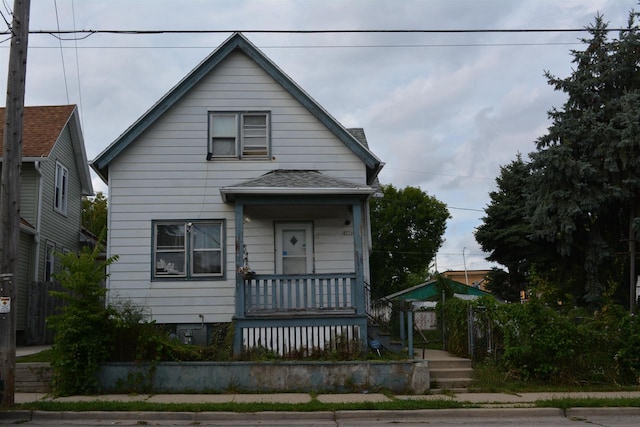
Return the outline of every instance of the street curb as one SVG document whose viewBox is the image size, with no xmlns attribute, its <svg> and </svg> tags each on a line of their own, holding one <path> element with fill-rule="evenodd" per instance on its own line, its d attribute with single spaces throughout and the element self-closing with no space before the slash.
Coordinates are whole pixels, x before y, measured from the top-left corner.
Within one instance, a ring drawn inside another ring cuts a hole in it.
<svg viewBox="0 0 640 427">
<path fill-rule="evenodd" d="M 634 407 L 588 407 L 586 408 L 572 408 L 565 410 L 557 408 L 470 408 L 448 409 L 394 410 L 354 410 L 342 411 L 292 412 L 267 411 L 263 412 L 168 412 L 146 411 L 44 411 L 18 410 L 0 411 L 0 420 L 38 421 L 61 420 L 75 421 L 80 420 L 98 420 L 113 421 L 117 420 L 144 421 L 189 421 L 193 422 L 214 421 L 257 421 L 302 420 L 308 419 L 334 421 L 343 421 L 356 419 L 365 420 L 384 420 L 389 419 L 420 420 L 437 418 L 464 417 L 477 419 L 482 418 L 538 418 L 542 417 L 553 418 L 574 418 L 617 415 L 624 416 L 640 416 L 640 408 Z"/>
<path fill-rule="evenodd" d="M 564 417 L 564 411 L 557 408 L 462 408 L 458 409 L 431 409 L 409 410 L 387 410 L 359 411 L 355 410 L 345 411 L 336 411 L 335 416 L 337 420 L 362 419 L 390 419 L 402 417 L 404 419 L 414 419 L 441 418 L 458 417 L 481 418 L 495 417 L 512 418 L 549 417 Z"/>
<path fill-rule="evenodd" d="M 0 411 L 0 420 L 55 421 L 99 420 L 110 421 L 120 420 L 159 421 L 189 421 L 193 422 L 210 421 L 240 421 L 244 420 L 251 421 L 258 420 L 262 421 L 269 420 L 273 421 L 284 420 L 303 420 L 308 419 L 333 421 L 335 417 L 334 412 L 328 411 L 306 412 L 278 412 L 274 411 L 256 412 L 166 412 L 140 411 L 81 411 L 77 412 L 65 411 L 45 411 L 11 410 L 9 411 Z"/>
<path fill-rule="evenodd" d="M 31 420 L 31 415 L 32 411 L 28 410 L 12 410 L 4 411 L 0 410 L 0 420 L 9 420 L 7 419 L 15 420 Z"/>
<path fill-rule="evenodd" d="M 566 410 L 566 417 L 569 418 L 575 417 L 596 416 L 609 416 L 613 415 L 628 416 L 633 416 L 640 415 L 640 408 L 636 407 L 586 407 L 582 408 L 570 408 Z"/>
</svg>

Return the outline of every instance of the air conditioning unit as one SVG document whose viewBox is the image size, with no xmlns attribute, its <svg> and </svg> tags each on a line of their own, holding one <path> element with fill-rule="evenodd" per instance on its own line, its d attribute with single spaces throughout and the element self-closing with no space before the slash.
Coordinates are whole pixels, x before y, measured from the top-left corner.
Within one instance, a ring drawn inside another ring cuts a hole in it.
<svg viewBox="0 0 640 427">
<path fill-rule="evenodd" d="M 208 330 L 207 325 L 199 324 L 181 324 L 176 326 L 176 334 L 179 341 L 185 344 L 199 345 L 204 346 L 208 345 Z"/>
</svg>

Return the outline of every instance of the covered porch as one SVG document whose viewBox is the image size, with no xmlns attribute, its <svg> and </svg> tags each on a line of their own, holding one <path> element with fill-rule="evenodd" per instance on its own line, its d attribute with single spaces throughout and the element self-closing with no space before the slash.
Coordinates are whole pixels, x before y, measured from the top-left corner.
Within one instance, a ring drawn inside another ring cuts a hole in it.
<svg viewBox="0 0 640 427">
<path fill-rule="evenodd" d="M 373 192 L 371 187 L 357 185 L 325 176 L 315 171 L 293 172 L 279 174 L 275 171 L 251 182 L 221 189 L 226 201 L 234 203 L 236 281 L 234 355 L 259 347 L 283 355 L 294 352 L 303 355 L 319 350 L 334 350 L 339 346 L 358 346 L 360 350 L 366 348 L 367 322 L 365 303 L 365 279 L 368 269 L 368 198 Z M 285 177 L 287 185 L 274 186 L 272 180 L 282 184 Z"/>
</svg>

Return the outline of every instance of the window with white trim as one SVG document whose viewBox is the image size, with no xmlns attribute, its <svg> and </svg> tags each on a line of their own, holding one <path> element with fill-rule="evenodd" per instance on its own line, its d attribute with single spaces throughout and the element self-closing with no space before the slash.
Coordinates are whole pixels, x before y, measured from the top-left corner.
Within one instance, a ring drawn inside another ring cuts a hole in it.
<svg viewBox="0 0 640 427">
<path fill-rule="evenodd" d="M 56 162 L 55 184 L 54 199 L 54 209 L 59 212 L 63 214 L 67 214 L 68 194 L 68 178 L 69 176 L 67 168 L 58 162 Z"/>
<path fill-rule="evenodd" d="M 208 159 L 217 158 L 268 158 L 270 146 L 270 131 L 269 126 L 270 114 L 266 112 L 211 112 L 209 116 L 209 136 Z"/>
<path fill-rule="evenodd" d="M 183 278 L 222 277 L 224 273 L 224 226 L 223 221 L 156 221 L 153 226 L 154 236 L 154 264 L 153 275 L 154 279 L 169 278 Z"/>
<path fill-rule="evenodd" d="M 44 281 L 47 282 L 51 281 L 55 270 L 55 257 L 54 255 L 55 247 L 53 243 L 47 242 L 45 249 L 45 255 Z"/>
</svg>

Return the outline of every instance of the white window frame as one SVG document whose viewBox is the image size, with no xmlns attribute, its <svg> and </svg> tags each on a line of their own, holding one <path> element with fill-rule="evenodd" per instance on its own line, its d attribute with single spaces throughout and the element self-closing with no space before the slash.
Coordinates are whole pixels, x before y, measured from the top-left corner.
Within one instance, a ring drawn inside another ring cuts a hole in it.
<svg viewBox="0 0 640 427">
<path fill-rule="evenodd" d="M 213 112 L 209 112 L 209 139 L 207 160 L 228 158 L 239 159 L 268 159 L 270 156 L 271 140 L 270 121 L 270 112 L 262 111 L 230 112 L 226 111 L 217 111 Z M 230 116 L 235 117 L 235 135 L 222 135 L 214 136 L 213 119 L 214 116 Z M 216 137 L 228 139 L 235 138 L 235 154 L 215 155 L 213 152 L 213 142 Z M 253 125 L 245 123 L 245 119 L 249 117 L 264 117 L 264 125 Z M 259 139 L 264 139 L 264 147 L 260 144 L 250 143 Z"/>
<path fill-rule="evenodd" d="M 53 275 L 55 272 L 55 244 L 51 242 L 46 242 L 45 246 L 44 261 L 44 269 L 43 274 L 44 282 L 49 282 L 53 280 Z"/>
<path fill-rule="evenodd" d="M 54 209 L 59 212 L 65 215 L 67 214 L 68 201 L 68 197 L 69 175 L 68 169 L 59 162 L 56 162 L 55 180 L 54 197 Z"/>
<path fill-rule="evenodd" d="M 152 265 L 152 278 L 155 280 L 164 280 L 207 279 L 224 278 L 225 274 L 225 225 L 223 220 L 202 220 L 194 221 L 172 220 L 167 221 L 163 220 L 153 221 L 153 241 L 152 248 L 153 252 Z M 200 225 L 214 225 L 219 227 L 220 244 L 218 248 L 195 248 L 195 236 L 192 230 Z M 174 225 L 182 228 L 183 236 L 183 246 L 170 248 L 158 248 L 158 225 Z M 220 259 L 220 271 L 209 273 L 198 273 L 194 272 L 195 258 L 195 254 L 204 252 L 218 252 Z M 161 253 L 182 253 L 184 258 L 184 263 L 181 267 L 181 273 L 171 273 L 170 270 L 166 270 L 167 265 L 162 258 L 159 258 Z M 167 271 L 160 271 L 163 269 Z"/>
</svg>

